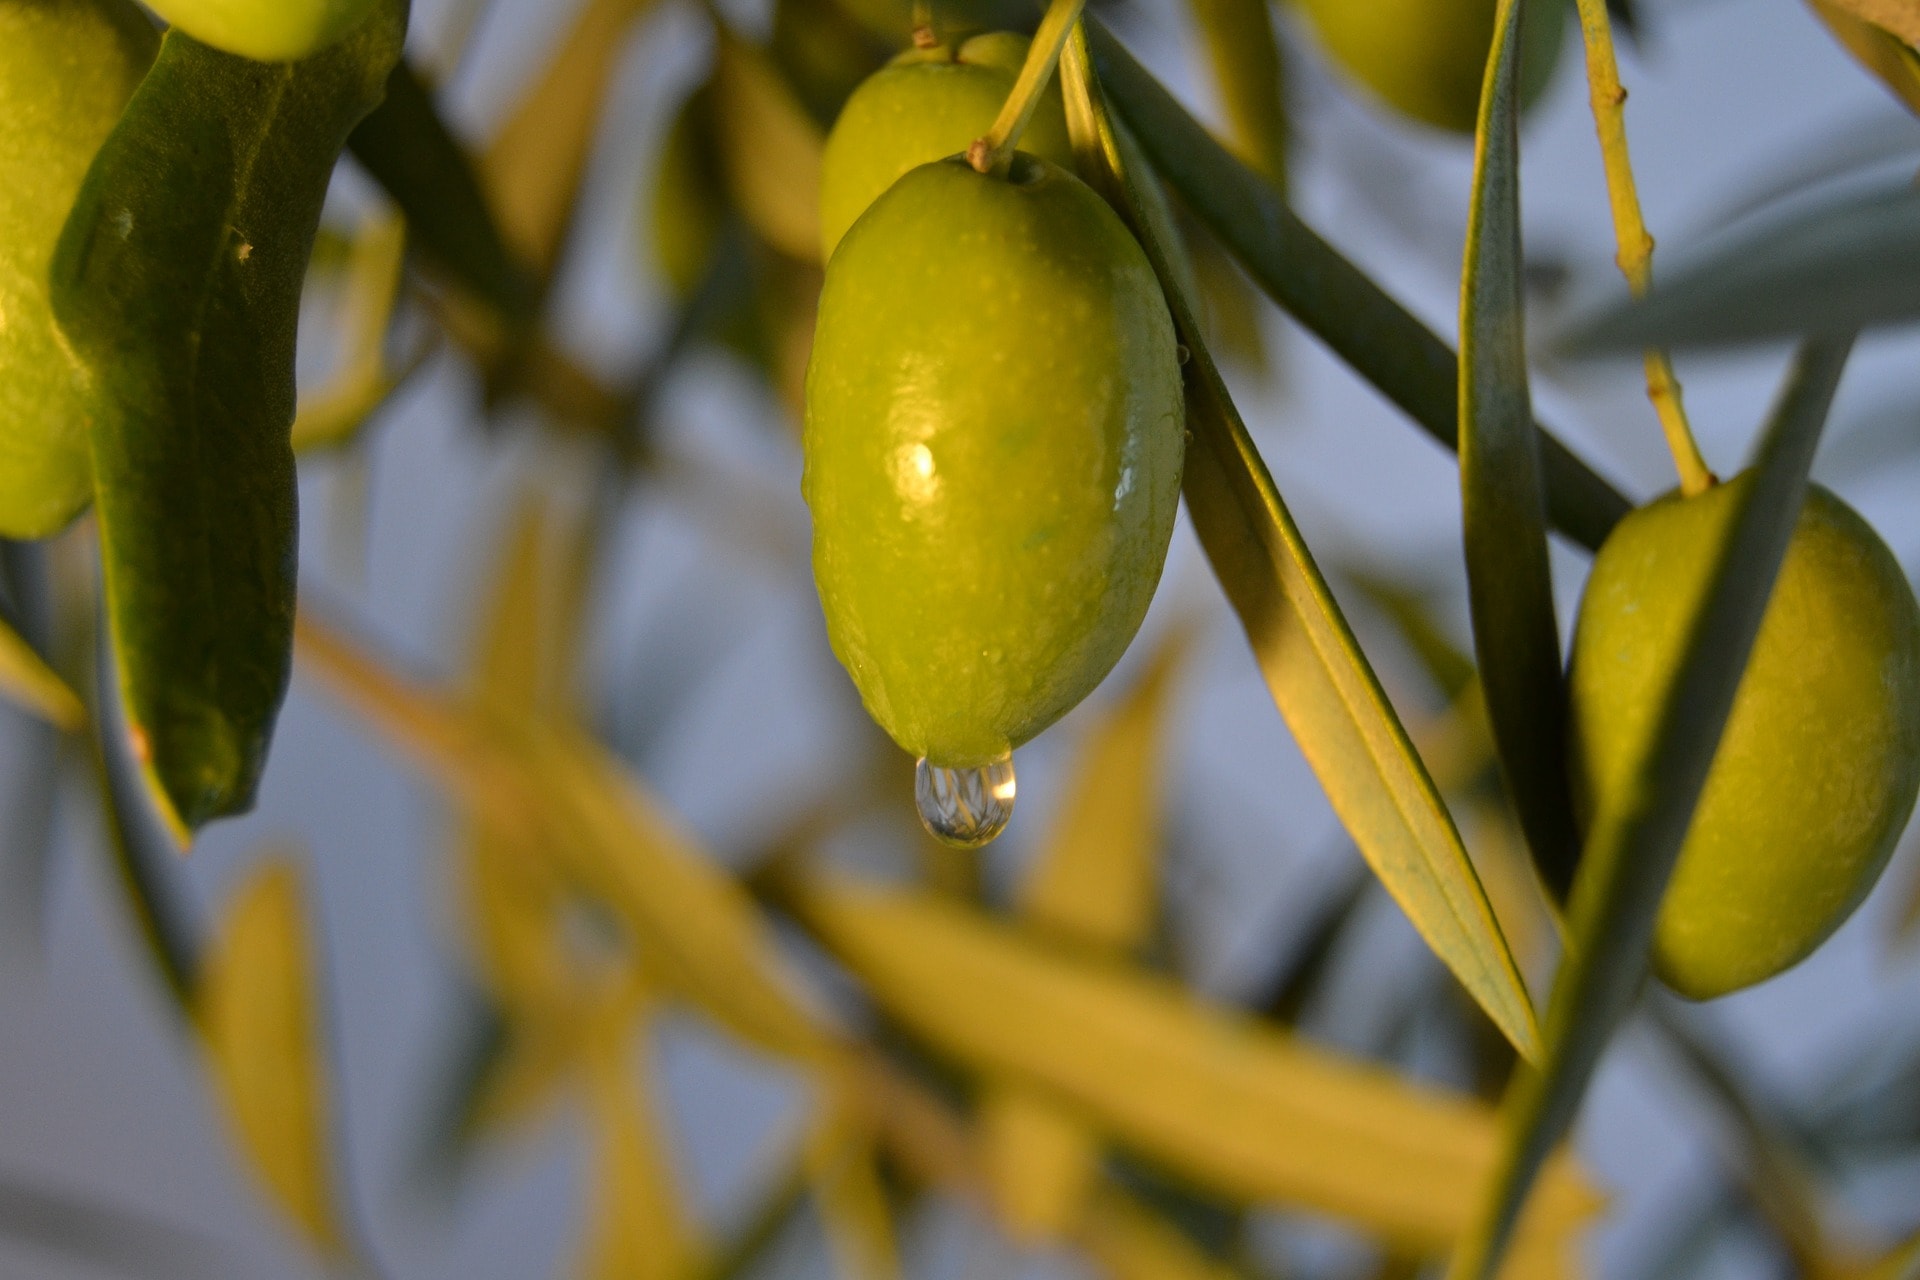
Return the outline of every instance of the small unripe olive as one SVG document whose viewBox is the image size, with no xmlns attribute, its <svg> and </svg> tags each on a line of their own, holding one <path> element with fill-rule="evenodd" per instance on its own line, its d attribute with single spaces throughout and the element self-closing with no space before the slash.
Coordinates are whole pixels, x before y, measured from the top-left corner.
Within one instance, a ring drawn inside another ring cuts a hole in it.
<svg viewBox="0 0 1920 1280">
<path fill-rule="evenodd" d="M 171 25 L 209 46 L 259 61 L 292 61 L 307 58 L 341 38 L 370 12 L 375 0 L 147 0 L 150 7 Z"/>
<path fill-rule="evenodd" d="M 1339 67 L 1394 109 L 1426 124 L 1470 134 L 1475 128 L 1483 80 L 1492 40 L 1497 0 L 1299 0 L 1323 47 Z M 1527 5 L 1522 31 L 1520 94 L 1524 106 L 1537 98 L 1550 80 L 1564 40 L 1566 0 L 1533 0 Z"/>
<path fill-rule="evenodd" d="M 1657 919 L 1655 969 L 1672 988 L 1697 1000 L 1718 996 L 1769 978 L 1807 956 L 1842 923 L 1874 884 L 1908 818 L 1920 785 L 1920 608 L 1896 560 L 1868 523 L 1832 493 L 1812 485 L 1798 520 L 1719 749 Z M 1600 550 L 1580 608 L 1571 662 L 1572 756 L 1576 801 L 1589 814 L 1621 795 L 1679 662 L 1688 621 L 1706 588 L 1712 556 L 1751 477 L 1743 475 L 1695 497 L 1665 497 L 1623 519 Z"/>
<path fill-rule="evenodd" d="M 904 749 L 945 767 L 978 767 L 1028 740 L 1079 702 L 1110 671 L 1139 627 L 1160 575 L 1177 507 L 1184 443 L 1180 370 L 1170 313 L 1143 252 L 1111 209 L 1087 185 L 1055 165 L 1020 152 L 1006 177 L 979 174 L 959 158 L 925 164 L 900 179 L 852 228 L 827 267 L 806 391 L 804 493 L 813 517 L 813 564 L 831 642 L 874 717 Z"/>
<path fill-rule="evenodd" d="M 1028 49 L 1028 39 L 1015 33 L 979 34 L 961 43 L 907 51 L 864 81 L 845 104 L 827 139 L 821 170 L 821 220 L 823 259 L 829 259 L 845 231 L 894 182 L 916 166 L 962 152 L 989 130 L 1013 86 Z M 1059 88 L 1050 84 L 1019 144 L 1022 149 L 1065 167 L 1073 163 Z"/>
<path fill-rule="evenodd" d="M 0 0 L 0 535 L 16 538 L 44 537 L 67 523 L 90 499 L 91 477 L 84 403 L 73 364 L 61 346 L 51 312 L 49 270 L 55 244 L 89 165 L 151 61 L 158 41 L 152 25 L 129 0 Z"/>
</svg>

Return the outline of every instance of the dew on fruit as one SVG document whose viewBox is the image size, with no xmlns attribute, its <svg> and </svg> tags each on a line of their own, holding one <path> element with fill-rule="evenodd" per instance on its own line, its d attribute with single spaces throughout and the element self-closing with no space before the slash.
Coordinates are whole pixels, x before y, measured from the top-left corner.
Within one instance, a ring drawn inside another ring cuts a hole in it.
<svg viewBox="0 0 1920 1280">
<path fill-rule="evenodd" d="M 1010 753 L 984 766 L 948 769 L 921 758 L 916 767 L 915 794 L 918 813 L 928 832 L 944 843 L 961 848 L 975 848 L 989 843 L 1005 829 L 1013 813 L 1017 782 Z"/>
</svg>

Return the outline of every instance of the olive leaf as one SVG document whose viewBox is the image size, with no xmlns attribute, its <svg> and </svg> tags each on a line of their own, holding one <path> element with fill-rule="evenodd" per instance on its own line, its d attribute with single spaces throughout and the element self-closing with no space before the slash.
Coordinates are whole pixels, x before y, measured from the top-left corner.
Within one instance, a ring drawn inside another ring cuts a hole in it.
<svg viewBox="0 0 1920 1280">
<path fill-rule="evenodd" d="M 1208 55 L 1224 113 L 1230 126 L 1233 149 L 1243 161 L 1280 189 L 1285 190 L 1288 146 L 1288 119 L 1282 51 L 1274 29 L 1271 12 L 1265 0 L 1190 0 L 1189 6 Z"/>
<path fill-rule="evenodd" d="M 423 362 L 432 345 L 422 342 L 411 359 L 391 367 L 386 354 L 387 336 L 400 295 L 405 265 L 406 233 L 404 219 L 391 212 L 371 216 L 352 239 L 341 275 L 341 338 L 346 352 L 338 368 L 321 391 L 301 398 L 291 430 L 291 446 L 298 455 L 342 447 L 354 441 L 369 419 Z"/>
<path fill-rule="evenodd" d="M 1503 0 L 1498 8 L 1476 132 L 1474 178 L 1460 297 L 1459 452 L 1464 541 L 1474 644 L 1500 765 L 1537 866 L 1557 897 L 1571 886 L 1577 843 L 1565 758 L 1567 703 L 1552 585 L 1537 434 L 1533 427 L 1525 343 L 1518 144 L 1521 0 Z"/>
<path fill-rule="evenodd" d="M 1920 4 L 1912 0 L 1823 0 L 1827 4 L 1883 29 L 1910 45 L 1920 45 Z"/>
<path fill-rule="evenodd" d="M 1622 351 L 1650 346 L 1691 347 L 1725 346 L 1777 340 L 1796 335 L 1832 335 L 1920 318 L 1920 190 L 1905 186 L 1851 192 L 1722 236 L 1674 269 L 1665 280 L 1637 300 L 1623 301 L 1572 323 L 1560 344 L 1577 353 Z"/>
<path fill-rule="evenodd" d="M 1714 568 L 1639 765 L 1613 806 L 1596 813 L 1585 841 L 1570 903 L 1568 954 L 1550 997 L 1543 1059 L 1518 1075 L 1505 1103 L 1507 1134 L 1499 1168 L 1474 1229 L 1450 1264 L 1450 1280 L 1486 1280 L 1494 1274 L 1538 1172 L 1572 1125 L 1590 1079 L 1613 1032 L 1630 1009 L 1645 978 L 1655 917 L 1713 759 L 1804 498 L 1808 469 L 1852 343 L 1849 339 L 1815 341 L 1803 347 L 1756 453 L 1753 479 L 1714 554 Z"/>
<path fill-rule="evenodd" d="M 1920 1232 L 1916 1232 L 1913 1236 L 1890 1251 L 1881 1259 L 1861 1274 L 1858 1280 L 1920 1280 Z"/>
<path fill-rule="evenodd" d="M 211 1071 L 240 1148 L 259 1173 L 264 1187 L 322 1255 L 342 1256 L 348 1248 L 333 1187 L 327 1071 L 320 1027 L 322 993 L 305 912 L 302 878 L 294 860 L 276 854 L 251 867 L 234 893 L 203 964 L 194 997 L 194 1018 L 211 1060 Z"/>
<path fill-rule="evenodd" d="M 186 1229 L 121 1206 L 71 1194 L 46 1185 L 35 1185 L 9 1178 L 0 1182 L 0 1239 L 77 1262 L 85 1274 L 107 1273 L 141 1277 L 151 1280 L 238 1280 L 245 1272 L 228 1251 L 227 1243 L 196 1230 Z"/>
<path fill-rule="evenodd" d="M 1920 56 L 1909 43 L 1894 35 L 1883 25 L 1868 21 L 1849 11 L 1847 0 L 1807 0 L 1809 8 L 1827 27 L 1836 40 L 1858 61 L 1878 78 L 1911 111 L 1920 113 Z M 1920 6 L 1913 9 L 1916 23 L 1920 23 Z"/>
<path fill-rule="evenodd" d="M 550 277 L 565 247 L 607 94 L 630 28 L 653 7 L 654 0 L 587 0 L 536 81 L 520 98 L 487 147 L 481 161 L 481 172 L 507 242 L 544 278 Z"/>
<path fill-rule="evenodd" d="M 1457 356 L 1444 343 L 1294 215 L 1277 191 L 1215 141 L 1097 20 L 1085 21 L 1095 65 L 1118 110 L 1156 169 L 1237 258 L 1257 285 L 1440 443 L 1457 447 Z M 1556 439 L 1542 431 L 1541 458 L 1550 518 L 1560 533 L 1593 550 L 1631 505 Z"/>
<path fill-rule="evenodd" d="M 1081 1246 L 1112 1280 L 1243 1280 L 1243 1273 L 1203 1252 L 1186 1234 L 1117 1188 L 1104 1188 L 1094 1197 L 1078 1234 Z"/>
<path fill-rule="evenodd" d="M 1245 629 L 1272 696 L 1354 843 L 1422 935 L 1524 1057 L 1538 1052 L 1538 1029 L 1523 979 L 1450 816 L 1291 518 L 1220 377 L 1182 292 L 1173 284 L 1158 239 L 1134 212 L 1130 218 L 1159 274 L 1182 341 L 1191 351 L 1186 380 L 1189 445 L 1182 488 L 1204 550 Z M 1074 41 L 1063 64 L 1070 125 L 1078 114 L 1090 113 L 1105 144 L 1109 188 L 1129 213 L 1141 207 L 1131 193 L 1141 179 L 1126 171 L 1097 89 L 1089 84 L 1083 40 Z"/>
<path fill-rule="evenodd" d="M 504 332 L 516 331 L 530 322 L 538 295 L 532 273 L 509 246 L 474 163 L 437 111 L 432 91 L 404 58 L 393 68 L 384 99 L 350 134 L 351 152 L 405 214 L 410 236 L 430 262 L 479 302 L 493 309 Z"/>
<path fill-rule="evenodd" d="M 179 843 L 205 821 L 250 807 L 289 674 L 295 573 L 295 484 L 289 433 L 295 410 L 294 347 L 301 288 L 329 177 L 350 129 L 378 102 L 405 35 L 405 3 L 386 0 L 343 42 L 302 63 L 267 65 L 220 53 L 174 31 L 89 171 L 57 247 L 51 278 L 56 319 L 86 377 L 106 601 L 127 731 L 157 807 Z"/>
<path fill-rule="evenodd" d="M 854 1280 L 894 1280 L 902 1274 L 891 1208 L 877 1159 L 876 1136 L 866 1100 L 850 1097 L 828 1104 L 826 1117 L 817 1123 L 806 1144 L 804 1159 L 808 1182 L 839 1266 L 838 1273 Z"/>
<path fill-rule="evenodd" d="M 1498 1115 L 1482 1102 L 1401 1081 L 1380 1067 L 1340 1058 L 1246 1015 L 1201 1003 L 1175 984 L 1117 964 L 1049 949 L 964 907 L 926 895 L 812 877 L 792 886 L 791 904 L 813 933 L 854 972 L 883 1009 L 932 1047 L 988 1077 L 1023 1081 L 1094 1123 L 1104 1136 L 1211 1192 L 1241 1203 L 1294 1205 L 1330 1213 L 1421 1252 L 1443 1251 L 1469 1225 L 1476 1195 L 1498 1156 Z M 1572 1161 L 1560 1160 L 1529 1214 L 1523 1250 L 1534 1263 L 1562 1258 L 1599 1204 Z"/>
<path fill-rule="evenodd" d="M 0 618 L 0 695 L 55 727 L 68 731 L 77 731 L 86 724 L 86 711 L 77 695 L 4 618 Z"/>
</svg>

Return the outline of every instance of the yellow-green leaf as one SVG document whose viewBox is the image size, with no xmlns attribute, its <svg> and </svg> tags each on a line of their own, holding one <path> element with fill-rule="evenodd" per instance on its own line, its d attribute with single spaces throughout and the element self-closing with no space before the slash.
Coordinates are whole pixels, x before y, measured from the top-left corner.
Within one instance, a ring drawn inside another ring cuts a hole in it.
<svg viewBox="0 0 1920 1280">
<path fill-rule="evenodd" d="M 1161 276 L 1183 341 L 1192 352 L 1187 371 L 1188 450 L 1183 491 L 1203 548 L 1244 627 L 1271 693 L 1354 843 L 1427 941 L 1525 1058 L 1538 1050 L 1538 1029 L 1524 982 L 1453 822 L 1280 496 L 1229 395 L 1190 311 L 1163 268 L 1166 258 L 1149 230 L 1142 241 Z M 1078 40 L 1062 66 L 1070 113 L 1084 101 L 1103 123 L 1108 117 Z M 1131 210 L 1139 207 L 1117 149 L 1107 145 L 1112 189 Z"/>
<path fill-rule="evenodd" d="M 652 6 L 653 0 L 587 0 L 536 82 L 524 93 L 487 148 L 481 166 L 501 230 L 508 243 L 545 275 L 552 271 L 564 247 L 602 113 L 602 108 L 630 26 Z"/>
<path fill-rule="evenodd" d="M 1475 1100 L 1411 1084 L 1378 1067 L 1342 1059 L 1244 1015 L 1203 1004 L 1171 982 L 1108 964 L 1057 955 L 961 907 L 909 894 L 815 879 L 794 888 L 800 914 L 891 1014 L 936 1049 L 991 1077 L 1019 1079 L 1084 1115 L 1112 1140 L 1132 1147 L 1214 1193 L 1243 1202 L 1294 1205 L 1329 1213 L 1425 1252 L 1444 1250 L 1465 1230 L 1498 1155 L 1499 1133 L 1494 1111 Z M 1562 1258 L 1596 1207 L 1595 1197 L 1570 1160 L 1556 1158 L 1523 1227 L 1525 1269 Z"/>
<path fill-rule="evenodd" d="M 290 438 L 296 455 L 339 446 L 354 440 L 363 424 L 421 362 L 419 357 L 397 369 L 389 368 L 385 352 L 389 327 L 400 293 L 405 264 L 406 221 L 396 213 L 382 213 L 370 218 L 352 239 L 342 279 L 341 320 L 346 355 L 325 388 L 300 399 Z"/>
<path fill-rule="evenodd" d="M 322 998 L 299 869 L 290 858 L 273 855 L 249 870 L 233 894 L 203 964 L 194 1001 L 195 1019 L 208 1052 L 212 1075 L 238 1144 L 259 1175 L 264 1190 L 323 1254 L 338 1255 L 345 1249 L 334 1189 L 328 1080 L 320 1023 Z"/>
<path fill-rule="evenodd" d="M 713 88 L 713 123 L 723 170 L 735 203 L 765 242 L 801 263 L 819 261 L 819 175 L 824 135 L 765 51 L 724 31 L 719 34 Z"/>
<path fill-rule="evenodd" d="M 26 640 L 4 620 L 0 618 L 0 694 L 60 729 L 76 732 L 86 724 L 85 708 L 75 693 L 46 663 Z"/>
<path fill-rule="evenodd" d="M 1826 4 L 1885 30 L 1911 46 L 1920 44 L 1920 3 L 1915 0 L 1822 0 Z"/>
<path fill-rule="evenodd" d="M 1182 1232 L 1119 1189 L 1106 1188 L 1093 1200 L 1078 1233 L 1081 1245 L 1112 1280 L 1243 1280 L 1238 1272 L 1205 1254 Z"/>
<path fill-rule="evenodd" d="M 865 1103 L 849 1099 L 833 1109 L 809 1139 L 805 1158 L 808 1180 L 842 1274 L 853 1280 L 892 1280 L 901 1274 L 891 1210 L 876 1160 L 875 1136 Z"/>
<path fill-rule="evenodd" d="M 1885 27 L 1856 16 L 1858 6 L 1846 0 L 1807 0 L 1809 7 L 1851 55 L 1878 78 L 1911 112 L 1920 113 L 1920 57 L 1909 43 L 1904 42 Z M 1920 6 L 1913 12 L 1920 17 Z"/>
</svg>

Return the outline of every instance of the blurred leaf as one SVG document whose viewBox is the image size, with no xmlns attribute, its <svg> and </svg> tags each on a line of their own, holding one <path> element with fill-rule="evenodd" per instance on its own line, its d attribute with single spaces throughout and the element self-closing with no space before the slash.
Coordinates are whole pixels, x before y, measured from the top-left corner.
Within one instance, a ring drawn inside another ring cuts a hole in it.
<svg viewBox="0 0 1920 1280">
<path fill-rule="evenodd" d="M 1655 345 L 1686 347 L 1724 346 L 1773 340 L 1796 335 L 1840 335 L 1859 328 L 1920 318 L 1920 190 L 1905 186 L 1848 193 L 1720 237 L 1638 300 L 1621 302 L 1574 325 L 1564 343 L 1580 353 L 1623 350 Z"/>
<path fill-rule="evenodd" d="M 305 910 L 301 875 L 294 860 L 277 854 L 250 868 L 234 893 L 203 965 L 195 998 L 196 1021 L 210 1056 L 212 1073 L 240 1147 L 261 1176 L 263 1187 L 323 1255 L 338 1256 L 346 1249 L 333 1187 L 327 1071 L 320 1027 L 323 997 Z"/>
<path fill-rule="evenodd" d="M 979 1121 L 981 1154 L 1000 1220 L 1014 1240 L 1029 1244 L 1057 1241 L 1068 1234 L 1082 1218 L 1100 1170 L 1101 1140 L 1082 1118 L 1061 1108 L 1051 1097 L 1018 1083 L 1001 1083 L 992 1088 L 981 1104 Z"/>
<path fill-rule="evenodd" d="M 691 298 L 709 273 L 729 212 L 725 188 L 714 162 L 710 123 L 713 93 L 710 85 L 704 83 L 690 94 L 675 115 L 663 140 L 650 186 L 647 235 L 650 260 L 660 270 L 675 298 Z"/>
<path fill-rule="evenodd" d="M 801 263 L 818 263 L 820 254 L 819 203 L 820 166 L 824 137 L 820 126 L 807 112 L 765 50 L 719 30 L 713 86 L 713 121 L 723 171 L 735 202 L 754 229 L 768 244 Z"/>
<path fill-rule="evenodd" d="M 1035 867 L 1017 894 L 1017 908 L 1023 919 L 1075 942 L 1120 953 L 1138 947 L 1151 933 L 1158 893 L 1166 764 L 1165 741 L 1174 685 L 1191 641 L 1187 629 L 1176 627 L 1160 643 L 1143 672 L 1115 706 L 1088 728 L 1062 787 L 1061 807 L 1036 855 Z"/>
<path fill-rule="evenodd" d="M 306 265 L 334 162 L 352 127 L 377 104 L 405 34 L 405 0 L 385 0 L 342 42 L 305 62 L 268 65 L 216 52 L 174 31 L 92 165 L 62 234 L 52 269 L 54 309 L 69 346 L 90 377 L 92 453 L 109 619 L 128 731 L 154 800 L 181 845 L 203 822 L 250 808 L 288 676 L 294 599 L 295 483 L 289 431 L 294 415 L 295 327 Z"/>
<path fill-rule="evenodd" d="M 1150 231 L 1142 239 L 1159 272 L 1182 340 L 1192 354 L 1186 371 L 1188 431 L 1184 494 L 1203 547 L 1248 636 L 1270 691 L 1355 844 L 1429 944 L 1526 1057 L 1537 1053 L 1538 1032 L 1523 981 L 1450 817 L 1334 600 L 1243 424 L 1182 296 L 1168 285 L 1164 254 Z M 1104 124 L 1104 109 L 1087 92 L 1081 43 L 1074 43 L 1062 73 L 1070 117 L 1089 106 Z M 1107 160 L 1127 209 L 1139 209 L 1118 154 L 1109 146 Z"/>
<path fill-rule="evenodd" d="M 1566 695 L 1551 575 L 1538 447 L 1529 394 L 1524 322 L 1518 140 L 1521 0 L 1501 0 L 1478 117 L 1474 182 L 1461 287 L 1460 442 L 1463 532 L 1475 650 L 1501 769 L 1537 865 L 1557 897 L 1571 886 L 1577 841 L 1565 756 L 1567 729 Z"/>
<path fill-rule="evenodd" d="M 578 1272 L 583 1280 L 675 1280 L 700 1273 L 707 1250 L 694 1235 L 681 1202 L 681 1186 L 660 1126 L 651 1073 L 642 1068 L 646 1056 L 632 1052 L 633 1026 L 624 1020 L 597 1027 L 589 1060 L 589 1107 L 592 1156 L 584 1250 Z"/>
<path fill-rule="evenodd" d="M 545 279 L 551 275 L 564 250 L 606 98 L 630 27 L 652 7 L 653 0 L 584 0 L 572 25 L 532 86 L 523 93 L 485 151 L 479 168 L 497 213 L 502 237 Z"/>
<path fill-rule="evenodd" d="M 222 1280 L 242 1274 L 232 1258 L 211 1237 L 123 1209 L 48 1188 L 9 1180 L 0 1182 L 0 1238 L 77 1261 L 92 1275 L 95 1268 L 156 1280 Z"/>
<path fill-rule="evenodd" d="M 842 1276 L 855 1280 L 892 1280 L 901 1274 L 891 1209 L 880 1175 L 869 1107 L 862 1098 L 839 1102 L 809 1139 L 806 1156 L 808 1179 Z"/>
<path fill-rule="evenodd" d="M 1920 57 L 1909 44 L 1889 32 L 1888 24 L 1869 21 L 1858 15 L 1864 8 L 1877 4 L 1894 5 L 1901 0 L 1808 0 L 1808 5 L 1844 48 L 1879 79 L 1911 112 L 1920 113 Z M 1920 27 L 1920 6 L 1911 6 L 1913 24 Z"/>
<path fill-rule="evenodd" d="M 1920 1280 L 1920 1231 L 1914 1237 L 1892 1250 L 1883 1258 L 1860 1274 L 1859 1280 Z"/>
<path fill-rule="evenodd" d="M 1190 8 L 1211 63 L 1215 84 L 1231 130 L 1232 148 L 1240 159 L 1283 192 L 1287 183 L 1288 126 L 1282 53 L 1266 0 L 1190 0 Z"/>
<path fill-rule="evenodd" d="M 1266 376 L 1275 364 L 1261 319 L 1262 300 L 1235 261 L 1219 245 L 1216 239 L 1189 216 L 1180 223 L 1195 277 L 1194 295 L 1199 298 L 1210 344 L 1218 352 L 1257 375 Z"/>
<path fill-rule="evenodd" d="M 1241 1273 L 1204 1253 L 1182 1232 L 1117 1189 L 1107 1189 L 1094 1198 L 1080 1232 L 1080 1243 L 1112 1280 L 1240 1280 Z"/>
<path fill-rule="evenodd" d="M 562 860 L 562 871 L 614 911 L 632 931 L 651 975 L 753 1044 L 803 1060 L 819 1059 L 833 1044 L 794 995 L 765 922 L 737 882 L 681 832 L 616 760 L 575 730 L 560 725 L 536 725 L 508 715 L 463 713 L 448 700 L 394 674 L 340 635 L 308 616 L 299 626 L 301 660 L 326 679 L 346 706 L 426 767 L 451 793 L 526 848 L 545 850 Z"/>
<path fill-rule="evenodd" d="M 1636 771 L 1612 807 L 1593 816 L 1570 903 L 1568 955 L 1552 992 L 1547 1019 L 1545 1055 L 1535 1070 L 1522 1069 L 1506 1100 L 1507 1136 L 1498 1174 L 1472 1234 L 1454 1257 L 1448 1275 L 1455 1280 L 1484 1280 L 1493 1273 L 1539 1169 L 1568 1131 L 1610 1036 L 1632 1005 L 1646 974 L 1654 920 L 1714 755 L 1803 500 L 1808 469 L 1852 341 L 1809 343 L 1802 351 L 1758 449 L 1748 490 L 1737 496 L 1738 510 L 1714 556 L 1714 569 Z"/>
<path fill-rule="evenodd" d="M 0 617 L 0 694 L 30 713 L 63 730 L 74 732 L 84 727 L 86 722 L 85 708 L 72 690 L 34 650 L 32 646 Z"/>
<path fill-rule="evenodd" d="M 1920 44 L 1920 4 L 1912 0 L 1823 0 L 1828 4 L 1887 31 L 1910 45 Z"/>
<path fill-rule="evenodd" d="M 342 280 L 342 328 L 346 355 L 328 383 L 316 396 L 301 397 L 291 431 L 291 443 L 296 454 L 341 446 L 354 440 L 366 421 L 422 362 L 430 347 L 423 343 L 415 357 L 397 369 L 389 369 L 385 346 L 404 275 L 406 239 L 404 219 L 395 214 L 380 214 L 368 219 L 348 249 Z"/>
<path fill-rule="evenodd" d="M 931 1044 L 983 1073 L 1023 1080 L 1082 1113 L 1113 1138 L 1234 1201 L 1300 1205 L 1333 1214 L 1426 1251 L 1443 1250 L 1468 1225 L 1476 1191 L 1492 1170 L 1499 1139 L 1493 1112 L 1480 1103 L 1408 1084 L 1379 1068 L 1341 1060 L 1240 1015 L 1199 1003 L 1176 985 L 1119 966 L 1058 956 L 957 906 L 910 894 L 814 880 L 792 891 L 800 914 L 887 1010 Z M 1541 1264 L 1560 1255 L 1595 1210 L 1595 1198 L 1571 1163 L 1560 1163 L 1526 1224 L 1528 1258 Z"/>
<path fill-rule="evenodd" d="M 854 89 L 885 62 L 890 50 L 833 0 L 776 0 L 773 10 L 770 50 L 777 65 L 816 120 L 829 127 Z"/>
<path fill-rule="evenodd" d="M 384 100 L 353 132 L 349 142 L 354 155 L 405 214 L 411 239 L 433 263 L 476 300 L 493 309 L 500 334 L 522 328 L 531 318 L 537 293 L 530 272 L 509 247 L 471 158 L 440 116 L 431 90 L 404 58 L 392 70 Z"/>
<path fill-rule="evenodd" d="M 1102 81 L 1155 168 L 1210 227 L 1264 291 L 1444 446 L 1455 448 L 1458 409 L 1456 356 L 1449 348 L 1294 215 L 1274 189 L 1220 146 L 1095 19 L 1084 24 Z M 1554 438 L 1542 432 L 1541 461 L 1552 522 L 1566 537 L 1594 550 L 1630 504 Z"/>
</svg>

